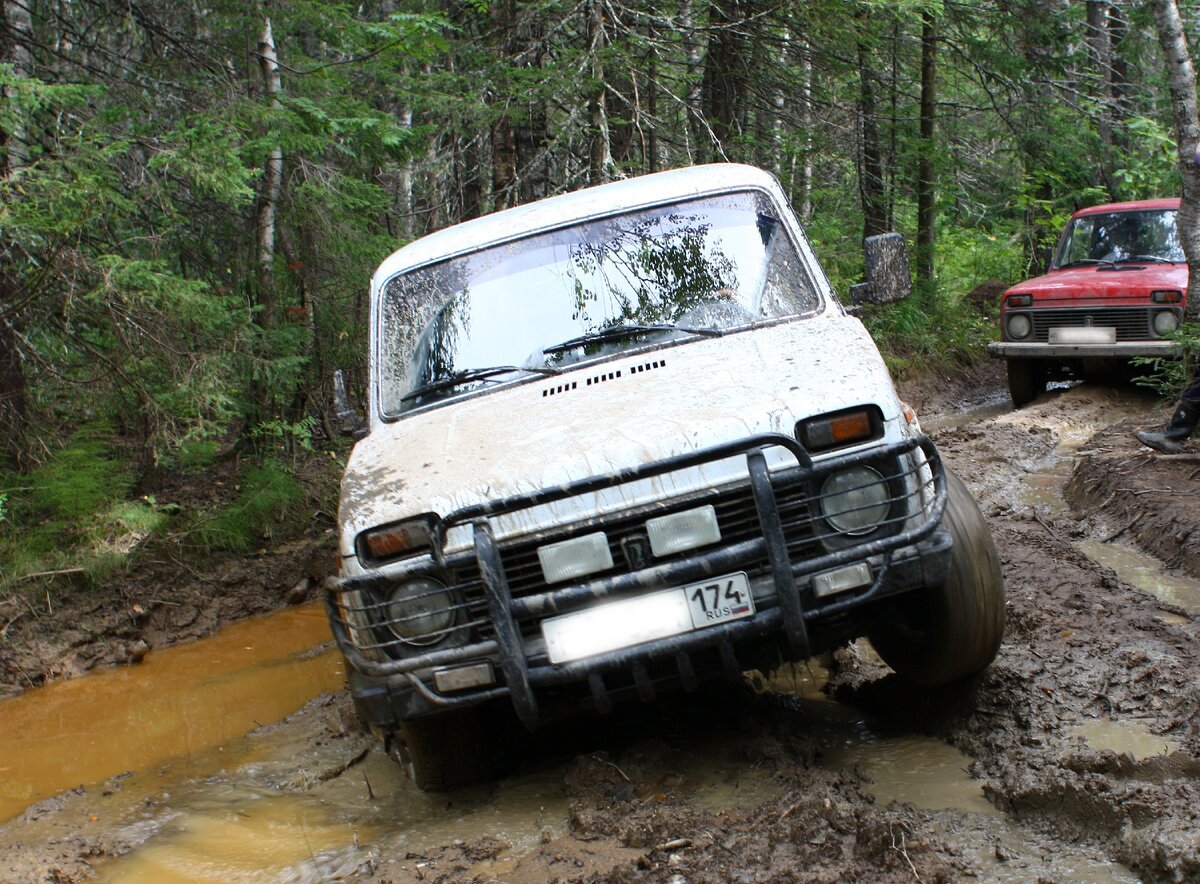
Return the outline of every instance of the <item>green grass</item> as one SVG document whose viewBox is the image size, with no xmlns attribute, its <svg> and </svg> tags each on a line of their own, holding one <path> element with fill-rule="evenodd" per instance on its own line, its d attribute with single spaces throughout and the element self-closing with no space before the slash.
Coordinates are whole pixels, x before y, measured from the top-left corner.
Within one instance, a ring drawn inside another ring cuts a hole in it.
<svg viewBox="0 0 1200 884">
<path fill-rule="evenodd" d="M 233 502 L 218 509 L 195 524 L 195 536 L 205 548 L 235 551 L 246 551 L 289 531 L 308 515 L 305 511 L 307 494 L 303 485 L 290 469 L 276 460 L 268 460 L 260 465 L 248 469 L 240 481 L 238 495 Z"/>
</svg>

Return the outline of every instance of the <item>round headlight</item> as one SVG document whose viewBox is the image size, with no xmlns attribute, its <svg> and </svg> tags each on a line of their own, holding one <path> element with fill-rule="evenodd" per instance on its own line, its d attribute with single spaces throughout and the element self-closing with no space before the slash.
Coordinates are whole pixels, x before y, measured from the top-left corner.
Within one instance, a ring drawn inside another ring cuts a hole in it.
<svg viewBox="0 0 1200 884">
<path fill-rule="evenodd" d="M 1158 336 L 1164 336 L 1175 330 L 1179 327 L 1179 321 L 1177 315 L 1172 311 L 1159 311 L 1154 314 L 1152 322 L 1154 331 Z"/>
<path fill-rule="evenodd" d="M 454 623 L 455 613 L 451 594 L 443 584 L 430 578 L 418 578 L 403 582 L 391 590 L 386 605 L 387 625 L 398 638 L 412 645 L 430 645 L 442 640 Z"/>
<path fill-rule="evenodd" d="M 1007 322 L 1007 333 L 1009 338 L 1015 340 L 1026 338 L 1030 333 L 1032 329 L 1032 325 L 1028 316 L 1023 314 L 1013 314 L 1008 317 Z"/>
<path fill-rule="evenodd" d="M 887 517 L 890 506 L 887 484 L 879 472 L 867 466 L 855 466 L 831 475 L 822 483 L 820 504 L 823 517 L 832 527 L 841 532 L 853 535 L 866 534 L 873 530 Z"/>
</svg>

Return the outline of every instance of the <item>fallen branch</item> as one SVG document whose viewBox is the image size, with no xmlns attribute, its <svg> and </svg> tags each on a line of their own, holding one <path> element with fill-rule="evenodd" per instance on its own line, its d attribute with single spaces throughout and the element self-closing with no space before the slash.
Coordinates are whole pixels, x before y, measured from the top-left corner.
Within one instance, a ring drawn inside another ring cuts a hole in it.
<svg viewBox="0 0 1200 884">
<path fill-rule="evenodd" d="M 2 629 L 0 629 L 0 641 L 6 640 L 8 630 L 15 621 L 21 617 L 26 616 L 27 612 L 25 611 L 18 611 L 16 615 L 9 619 Z"/>
<path fill-rule="evenodd" d="M 75 567 L 66 569 L 38 572 L 24 575 L 16 579 L 18 582 L 28 580 L 45 577 L 57 576 L 84 572 L 83 567 Z"/>
<path fill-rule="evenodd" d="M 656 846 L 654 850 L 665 851 L 671 851 L 693 846 L 693 841 L 688 838 L 684 837 L 682 838 L 677 838 Z"/>
<path fill-rule="evenodd" d="M 916 881 L 920 882 L 921 879 L 914 864 L 907 852 L 905 844 L 905 835 L 903 830 L 901 830 L 900 839 L 900 845 L 896 844 L 895 830 L 889 830 L 891 836 L 892 844 L 891 849 L 896 850 L 906 861 Z"/>
<path fill-rule="evenodd" d="M 1049 533 L 1053 538 L 1061 543 L 1067 543 L 1052 527 L 1048 525 L 1036 511 L 1034 511 L 1034 518 L 1040 526 Z"/>
</svg>

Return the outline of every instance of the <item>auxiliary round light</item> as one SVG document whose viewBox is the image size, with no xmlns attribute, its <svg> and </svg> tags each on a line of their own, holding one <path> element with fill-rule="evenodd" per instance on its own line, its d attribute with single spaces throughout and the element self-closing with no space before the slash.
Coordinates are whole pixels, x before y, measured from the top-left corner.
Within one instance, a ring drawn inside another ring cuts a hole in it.
<svg viewBox="0 0 1200 884">
<path fill-rule="evenodd" d="M 822 483 L 820 505 L 823 518 L 835 529 L 846 534 L 858 535 L 870 533 L 887 517 L 890 506 L 887 485 L 882 475 L 873 468 L 859 465 L 832 474 Z"/>
<path fill-rule="evenodd" d="M 455 614 L 451 592 L 441 583 L 431 578 L 424 577 L 404 581 L 391 590 L 386 606 L 387 624 L 391 631 L 404 642 L 414 645 L 430 645 L 442 640 L 454 622 Z"/>
<path fill-rule="evenodd" d="M 1017 340 L 1027 338 L 1032 330 L 1032 324 L 1028 316 L 1021 314 L 1013 314 L 1008 317 L 1007 322 L 1007 332 L 1010 339 Z"/>
<path fill-rule="evenodd" d="M 1177 315 L 1172 311 L 1159 311 L 1154 314 L 1152 322 L 1154 331 L 1158 336 L 1165 336 L 1175 330 L 1179 327 L 1179 321 Z"/>
</svg>

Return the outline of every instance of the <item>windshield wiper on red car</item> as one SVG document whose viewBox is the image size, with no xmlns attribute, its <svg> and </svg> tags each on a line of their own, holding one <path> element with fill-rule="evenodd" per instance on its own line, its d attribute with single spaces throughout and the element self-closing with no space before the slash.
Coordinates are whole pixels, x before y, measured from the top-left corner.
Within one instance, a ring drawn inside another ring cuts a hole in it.
<svg viewBox="0 0 1200 884">
<path fill-rule="evenodd" d="M 577 348 L 583 345 L 621 339 L 654 332 L 677 332 L 714 337 L 723 335 L 723 331 L 713 328 L 696 328 L 679 326 L 671 324 L 629 324 L 614 326 L 588 333 L 542 349 L 544 354 L 554 354 Z"/>
<path fill-rule="evenodd" d="M 1122 264 L 1131 263 L 1178 263 L 1176 262 L 1159 256 L 1142 254 L 1126 258 L 1119 259 L 1116 263 Z"/>
<path fill-rule="evenodd" d="M 435 392 L 445 391 L 474 381 L 494 379 L 497 375 L 522 372 L 543 375 L 557 375 L 563 372 L 559 369 L 548 367 L 530 367 L 511 365 L 493 366 L 462 369 L 420 385 L 401 397 L 401 402 L 407 402 Z"/>
<path fill-rule="evenodd" d="M 1110 260 L 1105 260 L 1090 258 L 1083 258 L 1060 265 L 1057 269 L 1064 269 L 1081 266 L 1115 266 L 1115 262 Z"/>
</svg>

